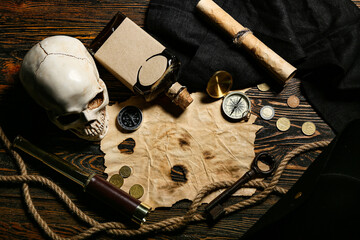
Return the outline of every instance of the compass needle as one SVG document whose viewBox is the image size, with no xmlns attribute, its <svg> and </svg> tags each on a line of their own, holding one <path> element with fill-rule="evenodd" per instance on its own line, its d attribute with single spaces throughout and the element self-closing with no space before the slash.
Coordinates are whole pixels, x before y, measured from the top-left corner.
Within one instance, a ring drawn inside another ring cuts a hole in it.
<svg viewBox="0 0 360 240">
<path fill-rule="evenodd" d="M 239 98 L 238 102 L 236 103 L 239 104 L 241 102 L 242 98 Z"/>
<path fill-rule="evenodd" d="M 231 112 L 230 115 L 232 115 L 236 109 L 238 107 L 234 107 Z"/>
<path fill-rule="evenodd" d="M 134 127 L 136 124 L 134 120 L 134 118 L 130 117 L 131 121 Z"/>
</svg>

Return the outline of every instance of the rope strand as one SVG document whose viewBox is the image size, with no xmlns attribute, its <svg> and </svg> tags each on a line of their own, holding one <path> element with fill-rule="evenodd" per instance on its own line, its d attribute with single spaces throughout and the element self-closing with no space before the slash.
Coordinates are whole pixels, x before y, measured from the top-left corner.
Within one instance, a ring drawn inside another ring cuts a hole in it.
<svg viewBox="0 0 360 240">
<path fill-rule="evenodd" d="M 9 176 L 0 176 L 0 182 L 22 183 L 22 190 L 26 204 L 30 213 L 43 231 L 51 238 L 57 240 L 79 240 L 87 238 L 99 232 L 104 231 L 117 236 L 126 236 L 128 237 L 158 232 L 167 232 L 177 230 L 186 226 L 192 222 L 204 221 L 205 219 L 198 211 L 202 200 L 211 193 L 218 190 L 230 187 L 235 182 L 231 181 L 218 182 L 209 185 L 200 190 L 187 211 L 183 216 L 170 218 L 153 224 L 144 224 L 138 229 L 126 229 L 123 224 L 116 222 L 112 222 L 100 223 L 86 214 L 76 206 L 72 200 L 67 196 L 59 186 L 50 180 L 44 177 L 35 175 L 28 175 L 25 164 L 21 157 L 18 153 L 11 149 L 11 144 L 0 126 L 0 138 L 4 143 L 5 147 L 14 159 L 19 167 L 21 175 Z M 53 191 L 69 210 L 82 220 L 91 226 L 91 227 L 70 238 L 63 238 L 52 230 L 47 223 L 38 212 L 33 203 L 28 186 L 29 183 L 39 183 Z M 291 159 L 302 153 L 313 149 L 327 146 L 330 141 L 321 141 L 323 142 L 312 143 L 300 146 L 289 153 L 283 158 L 269 183 L 258 180 L 253 180 L 247 183 L 244 187 L 259 188 L 263 189 L 263 191 L 247 199 L 225 208 L 225 214 L 229 214 L 233 212 L 260 202 L 273 192 L 284 194 L 288 191 L 283 188 L 276 186 L 286 166 Z"/>
</svg>

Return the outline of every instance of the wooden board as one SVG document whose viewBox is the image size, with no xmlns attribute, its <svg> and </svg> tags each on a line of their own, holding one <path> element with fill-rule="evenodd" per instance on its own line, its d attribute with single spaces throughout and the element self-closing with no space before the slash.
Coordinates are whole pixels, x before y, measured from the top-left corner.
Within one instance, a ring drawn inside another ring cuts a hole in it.
<svg viewBox="0 0 360 240">
<path fill-rule="evenodd" d="M 59 130 L 48 120 L 45 112 L 34 103 L 19 83 L 18 73 L 23 56 L 33 45 L 47 36 L 63 34 L 78 38 L 88 45 L 117 11 L 121 11 L 142 27 L 149 2 L 149 0 L 126 0 L 112 1 L 82 0 L 78 1 L 72 0 L 57 1 L 35 0 L 26 1 L 18 0 L 3 0 L 0 5 L 0 104 L 1 110 L 0 125 L 11 140 L 19 133 L 49 152 L 55 153 L 72 163 L 87 171 L 94 171 L 104 177 L 104 159 L 98 143 L 91 143 L 77 139 L 72 134 Z M 331 140 L 335 135 L 308 103 L 299 91 L 299 80 L 294 79 L 280 95 L 273 92 L 261 92 L 254 87 L 249 91 L 254 107 L 254 114 L 258 115 L 261 106 L 269 104 L 275 108 L 276 114 L 274 120 L 264 121 L 259 118 L 256 123 L 265 127 L 258 132 L 255 145 L 256 153 L 268 149 L 279 158 L 296 146 L 321 140 Z M 145 237 L 160 239 L 213 239 L 217 237 L 221 239 L 232 239 L 240 237 L 251 226 L 280 198 L 276 195 L 271 195 L 265 202 L 226 217 L 213 227 L 209 227 L 206 223 L 193 224 L 184 229 L 173 233 L 150 235 Z M 0 183 L 0 239 L 41 239 L 47 238 L 29 214 L 21 193 L 21 185 Z M 35 206 L 54 231 L 64 237 L 71 237 L 80 231 L 85 230 L 88 226 L 72 215 L 56 197 L 52 192 L 37 184 L 31 184 L 31 193 Z M 23 154 L 30 174 L 46 176 L 56 182 L 82 210 L 100 222 L 121 220 L 118 216 L 102 205 L 92 200 L 78 188 L 51 170 Z M 288 165 L 279 185 L 286 188 L 291 187 L 321 151 L 317 150 L 296 158 Z M 111 101 L 121 101 L 132 95 L 131 91 L 125 88 L 121 83 L 100 67 L 99 69 L 102 79 L 107 83 Z M 154 223 L 167 218 L 184 214 L 190 203 L 182 200 L 170 209 L 158 209 L 148 217 L 148 223 Z M 0 175 L 15 175 L 19 173 L 18 167 L 0 142 Z M 275 120 L 283 116 L 288 117 L 292 123 L 289 132 L 278 132 L 275 127 Z M 313 121 L 318 129 L 315 135 L 308 137 L 301 133 L 301 126 L 304 121 Z M 287 98 L 294 93 L 301 98 L 300 106 L 294 110 L 285 105 Z M 111 239 L 110 235 L 102 233 L 95 235 L 96 239 Z M 232 198 L 231 202 L 239 201 L 239 198 Z M 354 1 L 359 7 L 360 1 Z"/>
</svg>

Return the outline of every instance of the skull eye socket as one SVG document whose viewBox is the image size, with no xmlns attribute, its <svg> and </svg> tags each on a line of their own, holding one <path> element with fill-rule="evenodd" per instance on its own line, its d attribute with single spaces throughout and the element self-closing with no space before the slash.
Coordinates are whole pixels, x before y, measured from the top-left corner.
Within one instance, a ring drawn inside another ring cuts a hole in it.
<svg viewBox="0 0 360 240">
<path fill-rule="evenodd" d="M 80 118 L 80 114 L 78 113 L 73 113 L 71 114 L 60 116 L 56 119 L 63 125 L 67 125 L 74 122 Z"/>
<path fill-rule="evenodd" d="M 104 96 L 103 92 L 101 92 L 97 94 L 88 104 L 88 109 L 93 109 L 98 108 L 102 104 L 104 100 Z"/>
</svg>

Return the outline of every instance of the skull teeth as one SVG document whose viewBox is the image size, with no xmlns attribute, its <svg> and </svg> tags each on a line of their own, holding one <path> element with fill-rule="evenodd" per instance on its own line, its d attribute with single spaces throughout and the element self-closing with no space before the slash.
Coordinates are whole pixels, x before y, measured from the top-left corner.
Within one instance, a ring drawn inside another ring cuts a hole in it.
<svg viewBox="0 0 360 240">
<path fill-rule="evenodd" d="M 104 108 L 100 110 L 97 119 L 89 124 L 82 128 L 76 128 L 72 129 L 72 131 L 82 138 L 90 140 L 98 140 L 102 138 L 106 133 L 108 128 L 107 123 L 108 120 L 106 112 L 106 108 L 104 106 Z"/>
<path fill-rule="evenodd" d="M 100 135 L 104 130 L 105 122 L 106 118 L 105 113 L 105 109 L 101 111 L 101 116 L 100 114 L 99 120 L 97 120 L 93 123 L 85 127 L 84 132 L 86 136 L 89 136 L 94 137 Z M 100 120 L 101 122 L 98 121 Z"/>
</svg>

